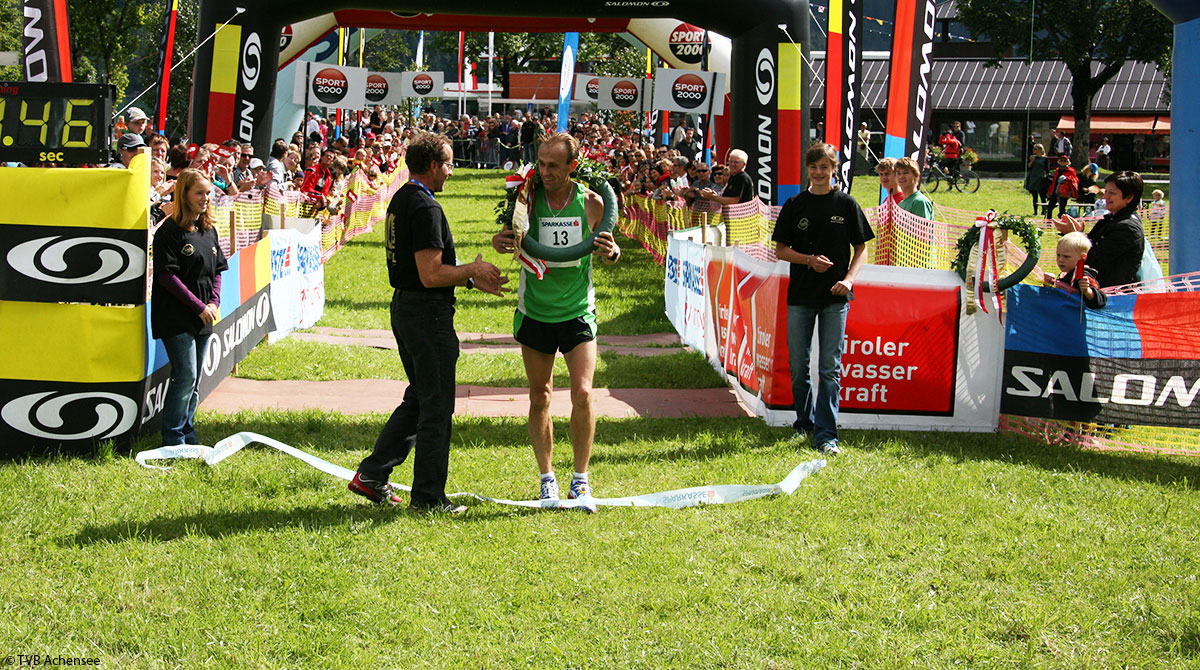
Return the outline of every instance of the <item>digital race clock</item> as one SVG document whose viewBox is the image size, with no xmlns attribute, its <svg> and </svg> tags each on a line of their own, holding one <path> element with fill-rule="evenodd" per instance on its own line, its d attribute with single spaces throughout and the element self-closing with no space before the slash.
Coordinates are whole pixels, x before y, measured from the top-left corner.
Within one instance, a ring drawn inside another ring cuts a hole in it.
<svg viewBox="0 0 1200 670">
<path fill-rule="evenodd" d="M 114 90 L 111 85 L 86 83 L 0 82 L 0 162 L 20 162 L 30 165 L 41 163 L 105 163 L 109 161 L 108 151 Z"/>
</svg>

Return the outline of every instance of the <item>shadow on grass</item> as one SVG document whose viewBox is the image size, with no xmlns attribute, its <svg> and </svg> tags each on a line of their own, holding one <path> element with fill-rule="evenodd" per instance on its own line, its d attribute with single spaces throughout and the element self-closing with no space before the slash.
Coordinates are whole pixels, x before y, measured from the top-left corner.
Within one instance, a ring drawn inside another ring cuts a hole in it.
<svg viewBox="0 0 1200 670">
<path fill-rule="evenodd" d="M 280 530 L 284 528 L 301 528 L 307 531 L 345 526 L 362 522 L 378 525 L 395 522 L 423 523 L 440 517 L 416 512 L 403 507 L 396 508 L 356 503 L 352 500 L 342 504 L 311 506 L 287 510 L 267 508 L 242 511 L 214 511 L 171 517 L 159 517 L 146 521 L 118 521 L 110 524 L 86 527 L 75 534 L 59 538 L 59 544 L 67 547 L 132 541 L 147 542 L 166 542 L 197 536 L 220 538 L 238 534 Z M 508 510 L 477 502 L 467 513 L 452 518 L 454 523 L 477 522 L 508 514 Z"/>
<path fill-rule="evenodd" d="M 390 308 L 390 301 L 391 297 L 389 293 L 386 299 L 368 300 L 339 298 L 327 299 L 325 305 L 327 309 L 332 308 L 340 308 L 351 312 L 359 310 L 380 310 L 385 316 Z"/>
<path fill-rule="evenodd" d="M 591 463 L 644 463 L 710 459 L 755 449 L 775 446 L 782 438 L 778 429 L 767 426 L 760 420 L 752 417 L 734 418 L 665 418 L 597 419 L 596 440 L 599 445 L 593 452 Z M 454 429 L 455 449 L 460 448 L 459 440 L 474 447 L 529 446 L 526 418 L 501 419 L 465 418 L 456 421 Z M 604 444 L 655 442 L 670 445 L 641 452 L 625 450 L 618 452 L 606 451 Z M 553 424 L 558 449 L 568 449 L 569 421 L 565 418 L 555 418 Z"/>
<path fill-rule="evenodd" d="M 1170 486 L 1178 486 L 1191 490 L 1200 489 L 1200 461 L 1183 457 L 1134 452 L 1102 451 L 1047 444 L 1019 435 L 1008 433 L 993 435 L 993 439 L 963 439 L 961 435 L 953 433 L 915 432 L 848 431 L 852 439 L 846 440 L 851 448 L 870 450 L 886 449 L 888 442 L 898 441 L 912 448 L 915 453 L 955 459 L 961 461 L 997 461 L 1011 464 L 1031 466 L 1054 472 L 1069 473 L 1083 472 L 1111 478 Z"/>
</svg>

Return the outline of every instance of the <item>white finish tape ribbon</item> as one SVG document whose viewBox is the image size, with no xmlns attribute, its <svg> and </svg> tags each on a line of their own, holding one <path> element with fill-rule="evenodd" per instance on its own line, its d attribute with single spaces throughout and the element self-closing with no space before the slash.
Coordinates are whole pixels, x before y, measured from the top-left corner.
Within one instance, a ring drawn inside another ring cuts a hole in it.
<svg viewBox="0 0 1200 670">
<path fill-rule="evenodd" d="M 675 509 L 708 504 L 724 504 L 745 501 L 775 495 L 791 495 L 804 479 L 825 467 L 827 463 L 823 458 L 800 463 L 780 483 L 752 485 L 710 485 L 616 498 L 602 498 L 588 497 L 577 499 L 537 500 L 511 500 L 489 497 L 467 492 L 449 494 L 449 498 L 466 497 L 498 504 L 539 509 L 578 509 L 593 510 L 598 506 L 666 507 Z M 137 453 L 134 459 L 142 466 L 166 471 L 171 468 L 150 464 L 149 461 L 178 459 L 197 459 L 213 466 L 251 444 L 259 444 L 272 448 L 301 460 L 322 472 L 349 481 L 356 472 L 334 464 L 271 438 L 251 432 L 241 432 L 221 440 L 215 446 L 185 445 L 163 447 Z M 410 491 L 410 487 L 393 483 L 394 488 Z"/>
</svg>

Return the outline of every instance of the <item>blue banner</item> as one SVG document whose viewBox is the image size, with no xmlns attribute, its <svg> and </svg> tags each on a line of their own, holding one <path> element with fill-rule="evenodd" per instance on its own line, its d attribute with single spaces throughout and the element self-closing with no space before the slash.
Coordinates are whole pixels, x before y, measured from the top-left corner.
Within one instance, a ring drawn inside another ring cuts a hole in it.
<svg viewBox="0 0 1200 670">
<path fill-rule="evenodd" d="M 1106 308 L 1096 310 L 1082 306 L 1079 295 L 1054 288 L 1019 285 L 1009 291 L 1001 412 L 1015 415 L 1119 425 L 1149 425 L 1190 428 L 1200 424 L 1200 343 L 1193 334 L 1200 330 L 1200 292 L 1185 292 L 1110 296 Z"/>
</svg>

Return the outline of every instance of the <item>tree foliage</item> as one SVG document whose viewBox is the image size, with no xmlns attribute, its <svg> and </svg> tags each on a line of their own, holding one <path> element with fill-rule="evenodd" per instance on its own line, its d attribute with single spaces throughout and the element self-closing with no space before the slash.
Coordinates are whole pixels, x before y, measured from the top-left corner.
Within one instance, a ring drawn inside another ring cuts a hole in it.
<svg viewBox="0 0 1200 670">
<path fill-rule="evenodd" d="M 1104 84 L 1111 80 L 1128 60 L 1161 63 L 1170 58 L 1172 23 L 1146 0 L 957 0 L 958 20 L 976 36 L 988 39 L 996 46 L 997 61 L 1002 51 L 1017 45 L 1030 45 L 1031 21 L 1033 34 L 1031 57 L 1036 60 L 1062 60 L 1072 75 L 1071 89 L 1076 127 L 1075 164 L 1087 163 L 1091 108 L 1095 96 Z"/>
<path fill-rule="evenodd" d="M 23 47 L 22 38 L 23 18 L 20 0 L 1 0 L 0 5 L 0 51 L 21 52 Z M 23 76 L 21 65 L 0 67 L 0 80 L 11 81 L 21 80 Z"/>
<path fill-rule="evenodd" d="M 415 37 L 413 31 L 384 30 L 365 45 L 363 63 L 365 68 L 374 72 L 396 72 L 412 69 L 415 59 L 415 49 L 409 43 L 415 44 Z"/>
</svg>

